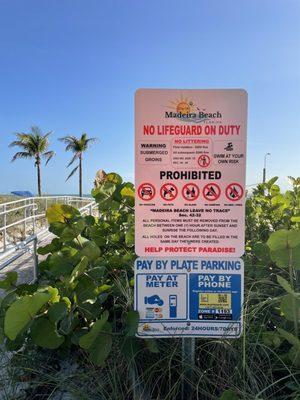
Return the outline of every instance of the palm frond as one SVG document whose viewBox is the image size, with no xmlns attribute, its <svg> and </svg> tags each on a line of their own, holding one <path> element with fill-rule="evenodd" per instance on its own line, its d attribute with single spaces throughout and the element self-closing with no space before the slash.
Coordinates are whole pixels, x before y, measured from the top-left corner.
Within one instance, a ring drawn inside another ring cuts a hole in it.
<svg viewBox="0 0 300 400">
<path fill-rule="evenodd" d="M 53 151 L 50 151 L 43 153 L 43 157 L 47 158 L 46 159 L 46 164 L 45 162 L 46 166 L 48 163 L 55 154 L 55 152 Z"/>
<path fill-rule="evenodd" d="M 17 152 L 13 157 L 11 161 L 12 162 L 13 162 L 18 159 L 26 159 L 31 158 L 34 156 L 31 153 L 27 152 Z"/>
<path fill-rule="evenodd" d="M 74 160 L 75 161 L 78 157 L 79 159 L 80 153 L 75 153 L 75 154 L 72 158 L 70 162 L 68 163 L 67 167 L 68 167 L 73 164 Z"/>
<path fill-rule="evenodd" d="M 66 179 L 67 182 L 75 173 L 79 167 L 79 165 L 74 168 Z"/>
</svg>

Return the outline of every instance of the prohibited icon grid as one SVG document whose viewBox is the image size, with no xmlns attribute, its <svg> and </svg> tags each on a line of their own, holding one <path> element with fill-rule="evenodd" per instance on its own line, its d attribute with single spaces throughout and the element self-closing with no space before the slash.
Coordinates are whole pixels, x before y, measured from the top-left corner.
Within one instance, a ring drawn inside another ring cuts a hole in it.
<svg viewBox="0 0 300 400">
<path fill-rule="evenodd" d="M 172 183 L 165 183 L 167 184 L 163 184 L 160 189 L 160 195 L 163 200 L 168 201 L 172 201 L 177 197 L 178 193 L 178 188 Z"/>
</svg>

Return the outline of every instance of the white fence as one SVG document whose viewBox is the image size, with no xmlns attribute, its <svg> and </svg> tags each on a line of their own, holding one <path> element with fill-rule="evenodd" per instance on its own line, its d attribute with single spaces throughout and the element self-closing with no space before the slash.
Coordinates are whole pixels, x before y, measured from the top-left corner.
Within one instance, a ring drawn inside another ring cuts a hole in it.
<svg viewBox="0 0 300 400">
<path fill-rule="evenodd" d="M 46 211 L 49 206 L 56 203 L 67 204 L 76 207 L 83 215 L 90 214 L 90 216 L 97 207 L 97 205 L 93 199 L 73 196 L 49 196 L 47 197 L 35 197 L 27 198 L 0 204 L 0 258 L 9 251 L 12 252 L 16 250 L 31 237 L 40 235 L 46 231 L 48 227 L 46 219 Z"/>
</svg>

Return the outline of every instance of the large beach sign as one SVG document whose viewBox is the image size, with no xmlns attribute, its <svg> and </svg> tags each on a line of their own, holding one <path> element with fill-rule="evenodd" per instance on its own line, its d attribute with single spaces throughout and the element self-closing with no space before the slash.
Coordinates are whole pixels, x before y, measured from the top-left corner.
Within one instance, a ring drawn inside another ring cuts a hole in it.
<svg viewBox="0 0 300 400">
<path fill-rule="evenodd" d="M 191 336 L 238 337 L 242 329 L 241 309 L 243 290 L 243 262 L 238 258 L 244 254 L 245 226 L 245 183 L 247 116 L 247 93 L 243 90 L 235 89 L 213 90 L 179 90 L 141 89 L 136 92 L 135 107 L 135 182 L 136 188 L 135 211 L 135 252 L 140 257 L 135 263 L 135 307 L 140 314 L 139 336 Z M 181 266 L 194 265 L 194 269 Z"/>
<path fill-rule="evenodd" d="M 244 90 L 159 90 L 146 89 L 137 91 L 135 106 L 135 143 L 136 225 L 135 249 L 138 256 L 186 256 L 186 255 L 239 257 L 244 253 L 246 138 L 247 96 Z"/>
</svg>

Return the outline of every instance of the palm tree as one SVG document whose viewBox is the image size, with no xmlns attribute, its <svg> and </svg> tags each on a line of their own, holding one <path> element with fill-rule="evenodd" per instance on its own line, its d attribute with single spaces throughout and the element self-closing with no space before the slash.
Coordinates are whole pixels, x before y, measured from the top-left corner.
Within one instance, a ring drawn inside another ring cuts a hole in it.
<svg viewBox="0 0 300 400">
<path fill-rule="evenodd" d="M 75 173 L 79 168 L 79 196 L 82 197 L 82 164 L 83 154 L 88 148 L 90 144 L 96 142 L 98 138 L 88 138 L 86 133 L 83 133 L 80 138 L 73 136 L 66 136 L 58 140 L 63 141 L 66 145 L 65 151 L 70 151 L 74 153 L 74 155 L 69 163 L 67 167 L 71 166 L 78 159 L 78 164 L 71 172 L 67 177 L 66 181 L 70 179 Z"/>
<path fill-rule="evenodd" d="M 49 137 L 52 132 L 51 131 L 45 134 L 42 133 L 41 129 L 37 126 L 32 126 L 29 133 L 15 133 L 17 140 L 10 143 L 9 147 L 18 147 L 23 150 L 18 152 L 12 158 L 12 162 L 18 159 L 22 159 L 35 158 L 35 166 L 37 169 L 38 191 L 38 195 L 42 197 L 41 182 L 41 160 L 43 156 L 46 160 L 46 166 L 54 155 L 54 151 L 49 151 Z"/>
</svg>

